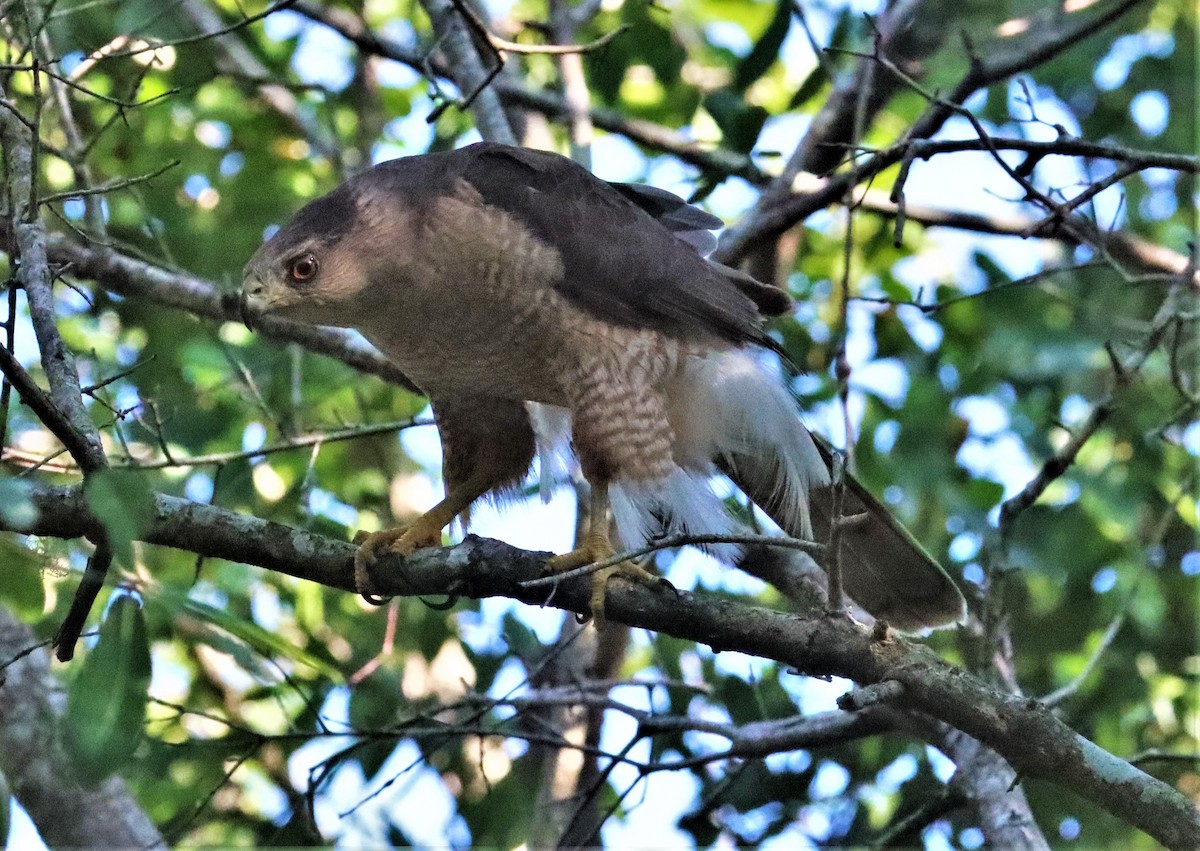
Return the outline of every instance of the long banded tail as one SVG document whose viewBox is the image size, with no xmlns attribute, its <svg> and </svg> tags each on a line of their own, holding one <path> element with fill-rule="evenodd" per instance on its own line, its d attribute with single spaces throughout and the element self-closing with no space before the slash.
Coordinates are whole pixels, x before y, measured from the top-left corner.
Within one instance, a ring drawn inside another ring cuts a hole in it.
<svg viewBox="0 0 1200 851">
<path fill-rule="evenodd" d="M 833 509 L 832 452 L 820 439 L 814 438 L 800 422 L 792 398 L 751 356 L 741 351 L 725 353 L 695 367 L 686 412 L 690 421 L 678 429 L 686 453 L 716 460 L 719 467 L 790 536 L 823 542 L 829 539 Z M 899 629 L 909 631 L 951 625 L 962 620 L 966 609 L 963 597 L 947 573 L 877 499 L 851 475 L 843 475 L 843 516 L 861 515 L 861 520 L 843 528 L 840 558 L 844 591 L 865 609 Z"/>
</svg>

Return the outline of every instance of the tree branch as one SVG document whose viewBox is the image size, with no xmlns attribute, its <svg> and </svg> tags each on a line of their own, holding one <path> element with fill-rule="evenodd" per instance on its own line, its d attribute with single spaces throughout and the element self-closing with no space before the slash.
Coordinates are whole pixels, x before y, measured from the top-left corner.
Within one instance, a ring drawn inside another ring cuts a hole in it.
<svg viewBox="0 0 1200 851">
<path fill-rule="evenodd" d="M 459 13 L 453 0 L 420 0 L 429 17 L 441 45 L 454 69 L 453 77 L 463 97 L 461 105 L 470 108 L 478 129 L 485 139 L 511 145 L 517 145 L 517 138 L 509 122 L 497 93 L 491 85 L 501 66 L 491 69 L 486 69 L 467 28 L 467 23 Z M 497 54 L 494 58 L 499 64 L 502 58 Z"/>
<path fill-rule="evenodd" d="M 20 266 L 15 275 L 23 287 L 44 373 L 49 384 L 49 403 L 58 416 L 58 435 L 86 477 L 108 466 L 100 434 L 84 405 L 75 356 L 59 334 L 53 288 L 54 280 L 46 250 L 47 230 L 37 214 L 40 202 L 37 196 L 39 177 L 37 154 L 41 136 L 27 124 L 14 119 L 16 112 L 0 109 L 0 137 L 3 141 L 8 172 L 11 225 Z M 91 538 L 98 546 L 89 558 L 86 572 L 54 641 L 60 661 L 69 660 L 113 557 L 105 529 L 99 529 Z M 34 75 L 34 115 L 41 107 L 36 71 Z M 20 374 L 14 358 L 4 371 L 11 380 Z M 6 94 L 0 86 L 0 98 Z"/>
<path fill-rule="evenodd" d="M 806 716 L 748 723 L 741 725 L 714 724 L 697 726 L 694 718 L 678 719 L 652 715 L 642 720 L 641 729 L 646 735 L 670 729 L 698 729 L 725 737 L 730 741 L 726 749 L 684 759 L 674 758 L 647 763 L 643 771 L 673 770 L 707 764 L 725 759 L 757 759 L 776 753 L 840 744 L 894 730 L 899 726 L 908 726 L 888 707 L 876 707 L 859 712 L 829 711 Z"/>
<path fill-rule="evenodd" d="M 978 815 L 986 846 L 990 848 L 1016 848 L 1037 851 L 1050 848 L 1035 820 L 1017 774 L 999 753 L 957 730 L 950 730 L 942 746 L 957 766 L 949 785 L 951 796 L 970 803 Z"/>
<path fill-rule="evenodd" d="M 85 473 L 104 468 L 106 464 L 99 434 L 84 407 L 74 355 L 61 339 L 56 325 L 53 295 L 53 280 L 46 248 L 47 236 L 43 223 L 35 217 L 38 201 L 33 190 L 36 182 L 32 152 L 34 141 L 27 126 L 15 120 L 12 112 L 0 109 L 0 136 L 3 140 L 9 172 L 10 197 L 12 201 L 10 236 L 15 243 L 20 265 L 16 275 L 25 291 L 31 320 L 38 343 L 43 369 L 50 386 L 49 397 L 54 407 L 77 434 L 77 438 L 63 441 Z M 0 98 L 5 94 L 0 87 Z"/>
<path fill-rule="evenodd" d="M 855 142 L 899 88 L 898 81 L 888 75 L 878 78 L 873 62 L 863 60 L 853 69 L 834 81 L 834 90 L 813 119 L 804 135 L 789 157 L 781 173 L 767 184 L 754 205 L 737 225 L 725 234 L 715 257 L 728 265 L 735 265 L 749 253 L 753 243 L 765 242 L 787 229 L 767 226 L 777 217 L 776 208 L 785 205 L 797 177 L 803 173 L 824 174 L 833 170 L 844 156 L 844 146 Z M 893 56 L 902 64 L 919 74 L 920 63 L 940 47 L 947 27 L 919 26 L 918 17 L 937 9 L 938 3 L 927 0 L 907 0 L 891 5 L 875 23 L 875 49 L 878 54 Z M 830 198 L 830 204 L 840 197 L 840 193 Z"/>
<path fill-rule="evenodd" d="M 764 183 L 767 179 L 749 156 L 709 146 L 684 138 L 674 130 L 644 119 L 630 118 L 616 110 L 593 106 L 587 114 L 592 123 L 603 130 L 619 134 L 649 148 L 669 152 L 683 161 L 715 174 L 741 177 L 755 184 Z M 371 31 L 360 17 L 346 10 L 325 7 L 309 0 L 297 0 L 294 10 L 340 34 L 364 53 L 400 62 L 422 73 L 431 71 L 441 78 L 452 79 L 450 69 L 434 58 L 428 59 L 418 50 Z M 491 84 L 506 103 L 539 112 L 550 118 L 570 120 L 574 112 L 562 94 L 527 87 L 521 82 L 502 74 Z"/>
<path fill-rule="evenodd" d="M 1109 348 L 1112 361 L 1112 381 L 1114 386 L 1104 398 L 1093 406 L 1087 418 L 1074 432 L 1063 446 L 1044 462 L 1036 474 L 1021 491 L 1005 500 L 1000 506 L 998 526 L 1002 540 L 1009 533 L 1018 517 L 1035 503 L 1049 485 L 1061 477 L 1072 466 L 1083 447 L 1115 412 L 1118 394 L 1137 376 L 1166 334 L 1168 328 L 1180 318 L 1179 287 L 1169 292 L 1150 323 L 1150 328 L 1134 353 L 1122 362 Z"/>
<path fill-rule="evenodd" d="M 773 660 L 809 674 L 843 676 L 865 685 L 894 679 L 905 687 L 900 704 L 940 719 L 996 750 L 1023 776 L 1043 778 L 1086 797 L 1170 847 L 1200 847 L 1200 816 L 1182 794 L 1078 735 L 1038 702 L 1000 691 L 936 657 L 928 648 L 894 637 L 881 641 L 847 618 L 797 616 L 694 594 L 618 583 L 609 588 L 606 608 L 612 620 L 707 644 L 715 650 L 733 650 Z M 147 542 L 263 567 L 354 593 L 353 544 L 217 508 L 158 494 L 155 520 L 142 537 Z M 419 551 L 406 560 L 385 557 L 372 571 L 372 582 L 380 593 L 394 595 L 463 595 L 475 598 L 502 596 L 583 614 L 589 610 L 590 585 L 585 581 L 566 581 L 551 591 L 524 588 L 521 583 L 541 575 L 549 554 L 522 551 L 499 542 L 471 536 L 455 547 Z M 31 495 L 39 514 L 31 523 L 0 520 L 0 528 L 28 534 L 74 537 L 96 531 L 100 523 L 89 513 L 80 487 L 36 487 Z"/>
<path fill-rule="evenodd" d="M 42 423 L 63 445 L 73 458 L 87 458 L 90 448 L 84 439 L 50 397 L 38 386 L 8 349 L 0 346 L 0 370 L 11 386 L 15 388 L 22 402 L 29 407 Z M 81 469 L 77 461 L 76 470 Z"/>
<path fill-rule="evenodd" d="M 41 648 L 33 630 L 0 607 L 0 767 L 9 780 L 15 796 L 37 826 L 41 837 L 50 847 L 117 847 L 147 849 L 166 848 L 160 833 L 119 777 L 110 778 L 95 789 L 86 789 L 72 779 L 72 766 L 64 759 L 54 737 L 61 715 L 61 683 L 51 674 L 48 654 Z"/>
<path fill-rule="evenodd" d="M 1096 223 L 1076 213 L 1056 233 L 1037 235 L 1041 238 L 1055 239 L 1071 246 L 1086 244 L 1094 246 L 1131 270 L 1183 277 L 1191 274 L 1193 287 L 1200 289 L 1200 273 L 1187 255 L 1150 242 L 1125 232 L 1102 232 Z M 904 216 L 927 227 L 945 227 L 990 234 L 1024 237 L 1033 220 L 1023 216 L 987 215 L 960 210 L 948 209 L 905 203 Z M 897 216 L 900 212 L 898 204 L 890 199 L 889 193 L 876 189 L 865 189 L 858 195 L 860 208 L 883 216 Z M 825 179 L 813 177 L 810 184 L 814 190 L 824 186 Z"/>
<path fill-rule="evenodd" d="M 974 56 L 970 68 L 950 94 L 934 102 L 910 128 L 898 144 L 860 164 L 830 177 L 823 193 L 795 196 L 792 183 L 801 172 L 814 170 L 806 165 L 811 157 L 807 154 L 831 143 L 840 144 L 846 140 L 828 135 L 824 124 L 815 120 L 782 175 L 766 188 L 753 208 L 734 229 L 728 230 L 714 258 L 728 265 L 736 265 L 757 242 L 779 235 L 817 210 L 836 202 L 856 184 L 901 161 L 904 152 L 912 141 L 930 139 L 973 93 L 981 89 L 1050 60 L 1124 15 L 1147 0 L 1121 0 L 1102 13 L 1064 31 L 1049 26 L 1032 37 L 1032 43 L 989 62 Z M 877 43 L 875 56 L 886 57 L 886 44 Z M 862 62 L 882 61 L 873 57 Z"/>
</svg>

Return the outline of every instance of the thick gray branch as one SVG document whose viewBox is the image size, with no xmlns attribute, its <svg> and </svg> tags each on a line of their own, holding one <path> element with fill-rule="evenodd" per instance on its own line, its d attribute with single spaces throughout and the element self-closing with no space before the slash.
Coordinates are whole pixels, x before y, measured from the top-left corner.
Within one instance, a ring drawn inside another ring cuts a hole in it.
<svg viewBox="0 0 1200 851">
<path fill-rule="evenodd" d="M 3 142 L 12 205 L 10 238 L 20 263 L 16 275 L 25 291 L 31 320 L 39 346 L 42 365 L 49 384 L 49 397 L 79 438 L 65 442 L 79 466 L 86 472 L 104 468 L 106 462 L 99 434 L 83 404 L 75 358 L 60 336 L 56 323 L 53 284 L 46 245 L 47 236 L 44 225 L 36 216 L 37 199 L 34 194 L 37 183 L 36 164 L 33 157 L 34 140 L 30 130 L 10 109 L 0 109 L 0 138 Z M 0 99 L 6 96 L 0 86 Z"/>
<path fill-rule="evenodd" d="M 453 67 L 453 77 L 460 90 L 462 98 L 470 98 L 470 109 L 480 133 L 485 139 L 511 145 L 517 144 L 517 139 L 509 123 L 498 94 L 491 84 L 491 69 L 485 66 L 462 16 L 451 0 L 421 0 L 439 40 L 439 44 Z"/>
<path fill-rule="evenodd" d="M 942 746 L 958 767 L 950 783 L 951 788 L 976 809 L 987 847 L 999 849 L 1009 848 L 1036 851 L 1050 847 L 1035 821 L 1023 790 L 1017 783 L 1017 775 L 998 753 L 959 731 L 950 731 Z"/>
<path fill-rule="evenodd" d="M 1081 737 L 1038 702 L 1002 692 L 939 659 L 925 647 L 894 637 L 878 642 L 865 630 L 844 617 L 801 617 L 701 595 L 617 583 L 608 591 L 607 612 L 612 620 L 708 644 L 715 650 L 734 650 L 774 660 L 809 674 L 843 676 L 864 684 L 893 679 L 905 686 L 899 703 L 946 722 L 999 752 L 1020 775 L 1041 778 L 1075 791 L 1171 847 L 1200 848 L 1200 815 L 1179 792 Z M 211 506 L 158 495 L 156 520 L 143 536 L 145 541 L 267 568 L 352 592 L 354 545 Z M 543 589 L 521 587 L 521 582 L 542 575 L 548 554 L 525 552 L 499 542 L 472 537 L 451 548 L 420 551 L 406 560 L 382 559 L 372 573 L 373 585 L 384 595 L 424 595 L 505 596 L 533 605 L 549 605 L 579 613 L 588 612 L 590 587 L 586 580 L 565 581 L 548 595 Z M 33 492 L 39 519 L 10 531 L 62 537 L 77 537 L 97 528 L 78 487 L 44 487 Z"/>
<path fill-rule="evenodd" d="M 57 679 L 51 674 L 48 651 L 39 648 L 0 670 L 0 767 L 10 782 L 15 796 L 37 827 L 41 837 L 49 847 L 98 847 L 152 849 L 166 847 L 159 832 L 119 778 L 110 778 L 95 789 L 88 789 L 71 780 L 71 767 L 57 748 L 56 732 L 64 701 Z M 40 643 L 30 628 L 0 607 L 0 665 L 14 659 Z"/>
</svg>

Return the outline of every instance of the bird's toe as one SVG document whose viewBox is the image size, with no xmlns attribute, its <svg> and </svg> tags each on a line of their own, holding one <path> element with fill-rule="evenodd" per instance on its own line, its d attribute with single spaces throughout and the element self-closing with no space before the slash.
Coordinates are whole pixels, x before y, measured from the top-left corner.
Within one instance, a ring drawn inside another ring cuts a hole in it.
<svg viewBox="0 0 1200 851">
<path fill-rule="evenodd" d="M 354 558 L 355 580 L 355 587 L 358 593 L 371 604 L 378 605 L 388 599 L 377 596 L 374 592 L 374 584 L 370 577 L 369 568 L 373 566 L 381 555 L 388 554 L 407 556 L 417 549 L 440 544 L 440 529 L 435 539 L 424 529 L 415 524 L 411 527 L 402 527 L 369 533 L 360 532 L 356 534 L 353 540 L 359 546 Z"/>
<path fill-rule="evenodd" d="M 624 561 L 598 571 L 592 576 L 589 604 L 597 629 L 603 629 L 607 622 L 606 613 L 606 596 L 609 582 L 613 579 L 619 577 L 635 583 L 652 586 L 665 585 L 675 591 L 674 586 L 665 579 L 642 565 L 632 561 Z"/>
</svg>

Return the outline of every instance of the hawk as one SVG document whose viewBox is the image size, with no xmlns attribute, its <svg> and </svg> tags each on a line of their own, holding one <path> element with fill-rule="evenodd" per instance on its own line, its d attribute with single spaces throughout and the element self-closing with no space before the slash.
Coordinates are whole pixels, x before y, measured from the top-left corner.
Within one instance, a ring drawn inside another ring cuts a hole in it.
<svg viewBox="0 0 1200 851">
<path fill-rule="evenodd" d="M 537 454 L 547 459 L 564 432 L 591 492 L 589 530 L 577 550 L 552 560 L 551 569 L 570 569 L 611 557 L 609 511 L 624 545 L 634 546 L 664 532 L 723 533 L 735 527 L 710 482 L 720 469 L 793 537 L 827 537 L 833 501 L 829 455 L 803 426 L 791 396 L 762 365 L 754 350 L 778 348 L 762 327 L 762 318 L 789 310 L 787 294 L 704 256 L 721 221 L 661 189 L 601 181 L 577 163 L 555 154 L 482 142 L 458 150 L 397 159 L 369 168 L 308 205 L 261 247 L 245 267 L 241 299 L 248 323 L 266 313 L 310 323 L 357 329 L 428 395 L 443 445 L 444 499 L 409 526 L 366 536 L 355 559 L 359 591 L 370 588 L 366 569 L 383 550 L 404 554 L 441 543 L 441 530 L 482 496 L 509 493 L 523 482 Z M 960 620 L 964 601 L 950 578 L 860 485 L 849 479 L 844 488 L 843 512 L 862 516 L 842 527 L 844 589 L 867 610 L 903 630 L 939 626 Z M 592 611 L 601 622 L 606 582 L 616 573 L 647 582 L 652 575 L 626 561 L 593 576 Z"/>
</svg>

